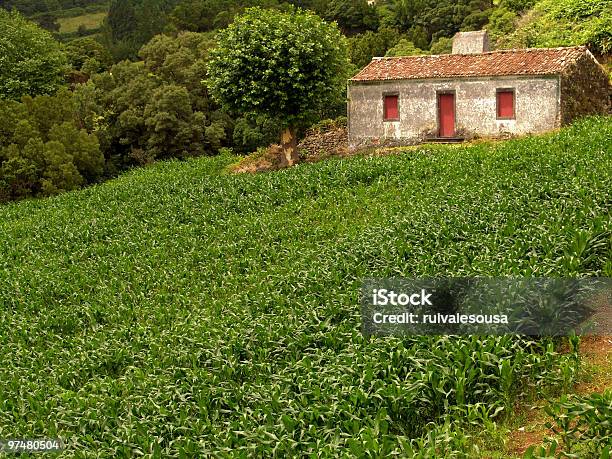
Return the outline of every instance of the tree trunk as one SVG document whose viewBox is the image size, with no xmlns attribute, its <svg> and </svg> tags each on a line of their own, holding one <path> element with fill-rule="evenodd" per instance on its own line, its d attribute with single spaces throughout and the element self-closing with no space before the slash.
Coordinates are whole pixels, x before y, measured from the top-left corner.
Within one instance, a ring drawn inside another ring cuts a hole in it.
<svg viewBox="0 0 612 459">
<path fill-rule="evenodd" d="M 296 129 L 293 127 L 288 127 L 282 131 L 281 136 L 281 145 L 283 154 L 287 163 L 287 166 L 291 166 L 298 162 L 299 158 L 297 148 L 297 144 Z"/>
</svg>

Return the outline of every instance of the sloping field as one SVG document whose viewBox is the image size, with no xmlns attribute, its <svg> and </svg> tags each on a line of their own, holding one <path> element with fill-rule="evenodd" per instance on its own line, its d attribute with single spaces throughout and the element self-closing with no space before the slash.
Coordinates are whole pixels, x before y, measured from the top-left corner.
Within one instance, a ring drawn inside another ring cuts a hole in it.
<svg viewBox="0 0 612 459">
<path fill-rule="evenodd" d="M 15 203 L 0 208 L 0 422 L 0 437 L 63 437 L 69 446 L 63 457 L 179 457 L 234 456 L 285 457 L 304 453 L 372 457 L 394 453 L 410 456 L 415 448 L 425 457 L 450 457 L 463 451 L 478 458 L 479 439 L 468 438 L 487 418 L 507 415 L 517 397 L 569 385 L 577 368 L 571 354 L 558 355 L 550 341 L 533 342 L 512 337 L 365 339 L 361 336 L 358 292 L 363 276 L 407 276 L 612 275 L 612 123 L 609 118 L 594 118 L 547 136 L 468 146 L 427 146 L 396 156 L 332 160 L 268 174 L 234 176 L 222 172 L 233 159 L 224 157 L 162 163 L 132 172 L 104 184 L 51 199 Z"/>
<path fill-rule="evenodd" d="M 81 25 L 87 30 L 96 29 L 101 26 L 108 13 L 106 12 L 97 12 L 93 13 L 89 13 L 84 15 L 72 17 L 61 17 L 56 20 L 60 26 L 60 33 L 71 33 L 76 32 Z"/>
</svg>

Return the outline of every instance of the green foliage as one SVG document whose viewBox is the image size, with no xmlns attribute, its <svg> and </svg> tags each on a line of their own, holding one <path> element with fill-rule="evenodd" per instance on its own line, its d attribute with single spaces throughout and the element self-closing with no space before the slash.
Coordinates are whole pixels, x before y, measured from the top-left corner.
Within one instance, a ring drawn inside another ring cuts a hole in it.
<svg viewBox="0 0 612 459">
<path fill-rule="evenodd" d="M 505 336 L 374 338 L 362 338 L 358 291 L 364 276 L 609 276 L 612 182 L 611 119 L 594 118 L 547 136 L 465 146 L 422 146 L 394 156 L 356 158 L 301 165 L 278 173 L 239 176 L 220 173 L 235 157 L 200 158 L 186 162 L 169 161 L 129 172 L 118 179 L 52 200 L 20 202 L 0 209 L 0 335 L 0 359 L 11 364 L 0 373 L 0 432 L 6 437 L 63 437 L 71 443 L 64 456 L 131 457 L 139 453 L 156 457 L 294 457 L 298 456 L 403 457 L 482 457 L 469 434 L 506 415 L 518 396 L 571 384 L 577 362 L 574 354 L 557 353 L 553 342 Z M 578 253 L 572 247 L 578 233 L 586 233 L 590 242 Z"/>
<path fill-rule="evenodd" d="M 264 116 L 257 117 L 244 117 L 238 118 L 235 122 L 233 132 L 233 139 L 234 151 L 241 153 L 247 153 L 254 152 L 259 147 L 266 146 L 277 142 L 280 134 L 279 128 L 275 121 Z"/>
<path fill-rule="evenodd" d="M 516 13 L 521 13 L 525 12 L 536 4 L 537 0 L 500 0 L 499 7 L 513 11 Z"/>
<path fill-rule="evenodd" d="M 401 37 L 400 33 L 396 30 L 391 28 L 382 28 L 375 32 L 369 31 L 363 34 L 348 39 L 350 60 L 357 69 L 361 69 L 370 62 L 373 57 L 381 57 L 385 55 L 388 50 L 394 46 L 400 41 Z"/>
<path fill-rule="evenodd" d="M 138 50 L 154 36 L 162 32 L 168 21 L 168 15 L 178 0 L 111 0 L 108 15 L 105 22 L 103 35 L 105 44 L 109 49 L 116 61 L 136 58 Z"/>
<path fill-rule="evenodd" d="M 489 17 L 489 22 L 486 27 L 488 33 L 490 37 L 491 42 L 494 43 L 500 38 L 505 37 L 516 29 L 516 25 L 518 18 L 517 14 L 513 11 L 504 7 L 502 7 L 495 10 Z"/>
<path fill-rule="evenodd" d="M 198 32 L 206 32 L 224 28 L 228 26 L 233 20 L 234 16 L 241 13 L 246 7 L 253 6 L 258 6 L 264 8 L 276 8 L 283 9 L 283 6 L 276 0 L 185 0 L 178 3 L 170 15 L 169 20 L 172 26 L 177 30 L 184 30 Z"/>
<path fill-rule="evenodd" d="M 596 393 L 582 396 L 573 395 L 569 396 L 565 395 L 545 408 L 546 413 L 553 419 L 545 425 L 561 439 L 561 448 L 556 440 L 549 440 L 547 447 L 530 447 L 525 455 L 525 459 L 533 459 L 543 457 L 556 457 L 569 458 L 588 457 L 609 458 L 612 446 L 612 391 L 608 389 L 601 394 Z"/>
<path fill-rule="evenodd" d="M 99 8 L 99 6 L 105 4 L 109 0 L 3 0 L 1 7 L 9 11 L 15 9 L 28 16 L 40 13 L 46 14 L 51 12 L 55 15 L 62 10 Z"/>
<path fill-rule="evenodd" d="M 549 47 L 583 45 L 588 45 L 593 52 L 601 54 L 609 53 L 612 49 L 612 0 L 540 0 L 529 13 L 528 18 L 520 28 L 507 37 L 499 40 L 499 45 L 503 47 Z"/>
<path fill-rule="evenodd" d="M 88 74 L 96 73 L 109 69 L 113 62 L 112 57 L 107 48 L 97 41 L 91 38 L 80 38 L 69 42 L 66 46 L 66 52 L 70 65 L 76 70 L 84 71 Z"/>
<path fill-rule="evenodd" d="M 96 181 L 104 171 L 104 158 L 99 149 L 98 138 L 75 126 L 73 119 L 73 100 L 69 93 L 63 91 L 54 96 L 24 97 L 22 103 L 7 101 L 0 103 L 0 185 L 0 201 L 35 196 L 46 196 L 78 188 L 84 184 Z"/>
<path fill-rule="evenodd" d="M 449 54 L 452 52 L 452 38 L 441 37 L 431 45 L 430 52 L 432 55 Z"/>
<path fill-rule="evenodd" d="M 61 48 L 59 43 L 54 40 L 50 34 L 33 23 L 28 21 L 16 12 L 8 12 L 0 8 L 0 73 L 0 99 L 18 99 L 24 95 L 52 94 L 64 84 L 63 75 L 66 68 L 66 57 Z"/>
<path fill-rule="evenodd" d="M 385 56 L 403 56 L 422 55 L 429 54 L 419 48 L 415 47 L 414 43 L 405 39 L 401 39 L 396 45 L 388 50 Z"/>
<path fill-rule="evenodd" d="M 208 86 L 212 95 L 233 113 L 263 115 L 276 120 L 282 125 L 289 126 L 310 121 L 322 110 L 343 100 L 346 86 L 348 59 L 345 39 L 335 26 L 326 23 L 313 14 L 299 9 L 287 13 L 257 8 L 250 8 L 217 36 L 218 46 L 212 51 L 209 66 Z"/>
<path fill-rule="evenodd" d="M 368 30 L 377 30 L 379 23 L 379 19 L 375 7 L 368 4 L 367 0 L 329 0 L 325 9 L 324 18 L 330 21 L 336 21 L 345 35 L 351 35 L 364 32 Z"/>
<path fill-rule="evenodd" d="M 407 33 L 409 40 L 413 41 L 417 47 L 424 49 L 429 48 L 430 44 L 441 37 L 451 37 L 460 30 L 478 29 L 487 22 L 488 16 L 493 5 L 491 0 L 391 0 L 388 5 L 383 16 L 382 25 L 396 27 Z"/>
<path fill-rule="evenodd" d="M 612 442 L 612 391 L 608 390 L 600 394 L 595 393 L 587 396 L 564 396 L 559 400 L 546 408 L 546 412 L 553 418 L 553 423 L 549 423 L 547 427 L 554 430 L 562 438 L 565 454 L 578 450 L 581 455 L 594 457 L 598 456 L 603 457 L 610 455 Z"/>
<path fill-rule="evenodd" d="M 138 63 L 122 62 L 113 66 L 109 72 L 93 75 L 89 84 L 79 86 L 74 93 L 78 103 L 78 118 L 99 136 L 104 153 L 117 170 L 136 164 L 143 164 L 159 158 L 177 157 L 181 158 L 214 152 L 220 148 L 226 136 L 227 122 L 211 103 L 201 82 L 206 77 L 208 52 L 212 43 L 206 35 L 188 32 L 173 38 L 166 36 L 157 36 L 140 51 L 143 61 Z"/>
</svg>

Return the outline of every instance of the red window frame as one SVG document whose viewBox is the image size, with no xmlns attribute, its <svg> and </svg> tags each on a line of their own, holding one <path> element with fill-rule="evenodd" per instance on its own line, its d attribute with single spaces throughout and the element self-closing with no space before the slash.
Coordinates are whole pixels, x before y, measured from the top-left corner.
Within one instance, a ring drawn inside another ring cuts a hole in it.
<svg viewBox="0 0 612 459">
<path fill-rule="evenodd" d="M 399 94 L 385 94 L 383 97 L 383 119 L 386 121 L 395 121 L 399 120 Z"/>
<path fill-rule="evenodd" d="M 515 89 L 498 89 L 496 93 L 496 105 L 497 119 L 506 120 L 511 119 L 515 119 Z"/>
</svg>

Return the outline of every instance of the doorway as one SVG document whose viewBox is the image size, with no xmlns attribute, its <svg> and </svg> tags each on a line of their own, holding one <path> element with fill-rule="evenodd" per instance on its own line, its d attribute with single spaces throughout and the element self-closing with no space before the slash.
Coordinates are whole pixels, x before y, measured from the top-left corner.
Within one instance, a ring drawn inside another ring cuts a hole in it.
<svg viewBox="0 0 612 459">
<path fill-rule="evenodd" d="M 439 137 L 455 137 L 455 93 L 440 93 L 438 96 L 438 108 L 439 130 Z"/>
</svg>

